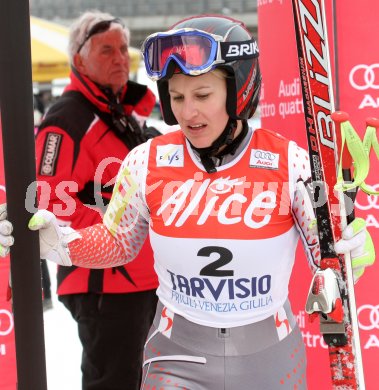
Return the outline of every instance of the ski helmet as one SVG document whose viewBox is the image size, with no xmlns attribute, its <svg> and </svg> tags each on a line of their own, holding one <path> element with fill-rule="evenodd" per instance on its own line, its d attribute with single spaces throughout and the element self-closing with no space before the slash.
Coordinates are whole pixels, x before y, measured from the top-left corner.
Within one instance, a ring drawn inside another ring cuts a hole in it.
<svg viewBox="0 0 379 390">
<path fill-rule="evenodd" d="M 234 120 L 246 120 L 253 116 L 259 101 L 261 82 L 261 74 L 258 60 L 259 50 L 256 42 L 242 22 L 222 15 L 201 15 L 184 19 L 175 24 L 169 31 L 150 35 L 145 41 L 142 47 L 146 69 L 149 76 L 157 81 L 158 90 L 164 121 L 170 125 L 176 125 L 177 121 L 172 111 L 168 89 L 168 80 L 174 72 L 178 72 L 195 76 L 211 71 L 216 68 L 224 69 L 227 73 L 227 96 L 226 109 L 230 118 Z"/>
</svg>

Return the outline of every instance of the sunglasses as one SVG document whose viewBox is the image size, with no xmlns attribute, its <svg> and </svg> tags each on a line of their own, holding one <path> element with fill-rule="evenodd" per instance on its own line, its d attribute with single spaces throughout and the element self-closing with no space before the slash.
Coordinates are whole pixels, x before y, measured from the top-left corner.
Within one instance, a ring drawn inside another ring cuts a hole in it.
<svg viewBox="0 0 379 390">
<path fill-rule="evenodd" d="M 117 18 L 113 18 L 115 19 L 101 21 L 93 25 L 89 31 L 87 33 L 82 43 L 80 44 L 78 48 L 77 53 L 79 53 L 87 41 L 93 36 L 97 34 L 105 32 L 109 29 L 111 24 L 114 23 L 120 24 L 123 28 L 125 27 L 121 19 Z"/>
</svg>

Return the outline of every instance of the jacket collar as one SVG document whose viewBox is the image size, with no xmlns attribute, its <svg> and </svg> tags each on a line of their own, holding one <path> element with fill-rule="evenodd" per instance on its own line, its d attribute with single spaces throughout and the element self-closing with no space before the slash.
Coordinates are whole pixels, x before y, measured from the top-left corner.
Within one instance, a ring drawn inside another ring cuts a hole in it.
<svg viewBox="0 0 379 390">
<path fill-rule="evenodd" d="M 88 77 L 81 74 L 74 68 L 72 68 L 70 74 L 70 79 L 71 83 L 65 88 L 65 91 L 76 90 L 82 93 L 90 102 L 98 107 L 102 111 L 110 113 L 110 105 L 115 103 L 116 98 L 111 91 L 107 91 L 105 88 L 103 89 L 97 84 L 92 81 Z M 122 103 L 126 93 L 127 89 L 127 83 L 120 92 L 119 101 Z M 112 94 L 114 97 L 112 100 Z"/>
</svg>

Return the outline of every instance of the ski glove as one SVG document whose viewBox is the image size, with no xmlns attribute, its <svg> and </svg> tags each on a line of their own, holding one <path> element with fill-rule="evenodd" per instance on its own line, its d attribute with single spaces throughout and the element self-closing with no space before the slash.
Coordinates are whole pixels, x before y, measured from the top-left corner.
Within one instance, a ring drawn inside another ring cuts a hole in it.
<svg viewBox="0 0 379 390">
<path fill-rule="evenodd" d="M 66 266 L 70 266 L 73 265 L 69 256 L 68 243 L 82 237 L 76 231 L 69 227 L 59 226 L 56 218 L 54 214 L 46 210 L 38 210 L 30 220 L 28 225 L 29 229 L 34 231 L 39 230 L 40 252 L 40 257 L 50 260 L 59 265 Z"/>
<path fill-rule="evenodd" d="M 375 260 L 375 249 L 370 235 L 366 228 L 366 222 L 361 218 L 357 218 L 347 226 L 342 233 L 342 239 L 335 243 L 335 249 L 338 254 L 343 254 L 350 253 L 352 265 L 354 279 L 355 283 L 363 274 L 366 267 L 372 265 Z"/>
<path fill-rule="evenodd" d="M 14 239 L 12 235 L 11 234 L 13 230 L 13 227 L 11 223 L 7 220 L 6 221 L 7 215 L 7 211 L 6 204 L 1 204 L 0 207 L 0 256 L 3 257 L 7 256 L 9 254 L 10 248 L 13 244 L 14 243 Z"/>
<path fill-rule="evenodd" d="M 39 231 L 40 257 L 54 262 L 59 265 L 68 266 L 72 265 L 68 249 L 68 243 L 82 237 L 76 231 L 69 227 L 65 227 L 59 226 L 56 218 L 54 214 L 46 210 L 39 210 L 30 220 L 28 226 L 30 230 Z M 0 205 L 0 256 L 4 257 L 9 253 L 10 247 L 14 244 L 14 239 L 12 235 L 13 227 L 11 223 L 7 220 L 6 205 Z"/>
</svg>

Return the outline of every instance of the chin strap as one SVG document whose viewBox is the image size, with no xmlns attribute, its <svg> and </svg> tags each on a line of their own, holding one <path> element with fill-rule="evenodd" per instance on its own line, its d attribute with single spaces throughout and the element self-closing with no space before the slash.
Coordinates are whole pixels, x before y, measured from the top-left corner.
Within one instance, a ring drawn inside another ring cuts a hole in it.
<svg viewBox="0 0 379 390">
<path fill-rule="evenodd" d="M 193 150 L 197 152 L 204 167 L 208 173 L 213 173 L 217 171 L 216 168 L 215 163 L 212 157 L 221 157 L 228 154 L 232 154 L 233 155 L 240 144 L 245 137 L 248 131 L 247 121 L 243 121 L 243 128 L 240 134 L 234 139 L 234 135 L 237 128 L 237 120 L 229 118 L 228 122 L 224 130 L 221 134 L 209 147 L 201 148 L 197 148 L 190 143 Z M 226 146 L 223 150 L 219 152 L 219 151 L 222 146 Z"/>
<path fill-rule="evenodd" d="M 234 138 L 232 142 L 226 145 L 226 147 L 216 154 L 216 157 L 222 157 L 228 155 L 234 155 L 237 149 L 243 141 L 248 133 L 248 129 L 249 129 L 247 121 L 243 120 L 245 121 L 242 121 L 242 129 L 240 133 L 236 138 Z"/>
<path fill-rule="evenodd" d="M 212 173 L 216 172 L 216 167 L 214 162 L 211 157 L 215 156 L 221 147 L 225 145 L 230 145 L 233 141 L 234 136 L 237 126 L 237 122 L 235 119 L 229 118 L 225 128 L 218 138 L 208 147 L 202 148 L 197 148 L 190 143 L 193 150 L 194 150 L 198 153 L 202 163 L 204 167 L 208 173 Z"/>
</svg>

